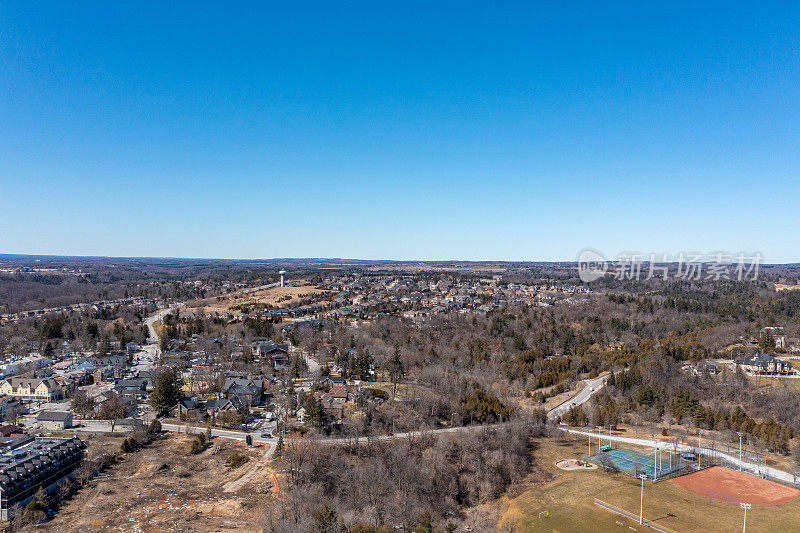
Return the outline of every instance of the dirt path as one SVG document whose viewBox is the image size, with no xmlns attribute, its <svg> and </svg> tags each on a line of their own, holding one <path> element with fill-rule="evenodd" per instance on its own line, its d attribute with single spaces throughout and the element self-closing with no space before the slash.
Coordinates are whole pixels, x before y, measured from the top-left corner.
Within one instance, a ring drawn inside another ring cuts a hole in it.
<svg viewBox="0 0 800 533">
<path fill-rule="evenodd" d="M 254 479 L 260 473 L 269 470 L 268 465 L 269 460 L 274 452 L 274 446 L 269 446 L 260 460 L 256 462 L 240 477 L 226 483 L 223 487 L 223 492 L 228 493 L 235 492 L 239 490 Z"/>
</svg>

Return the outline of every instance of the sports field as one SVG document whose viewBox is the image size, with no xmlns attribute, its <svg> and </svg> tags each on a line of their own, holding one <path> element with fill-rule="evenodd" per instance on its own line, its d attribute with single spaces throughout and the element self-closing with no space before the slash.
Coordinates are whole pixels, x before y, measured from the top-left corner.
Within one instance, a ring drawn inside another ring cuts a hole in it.
<svg viewBox="0 0 800 533">
<path fill-rule="evenodd" d="M 500 528 L 513 526 L 516 531 L 533 532 L 567 532 L 590 531 L 600 533 L 631 533 L 630 527 L 636 528 L 640 533 L 653 530 L 639 528 L 638 523 L 608 512 L 593 504 L 594 497 L 637 514 L 639 510 L 640 481 L 622 473 L 607 473 L 600 470 L 563 471 L 555 466 L 556 461 L 581 454 L 586 448 L 586 441 L 576 441 L 562 445 L 549 441 L 542 441 L 534 453 L 537 463 L 556 476 L 552 481 L 526 491 L 511 501 L 499 524 Z M 646 481 L 644 487 L 644 517 L 680 533 L 703 533 L 721 531 L 741 531 L 743 516 L 738 504 L 714 500 L 692 492 L 667 481 L 655 483 Z M 772 507 L 755 506 L 747 513 L 747 533 L 766 532 L 800 531 L 800 497 Z"/>
<path fill-rule="evenodd" d="M 621 448 L 599 453 L 586 458 L 589 462 L 599 465 L 608 465 L 635 477 L 642 473 L 652 480 L 679 470 L 685 466 L 685 462 L 677 455 L 665 453 L 656 455 L 652 452 L 648 453 L 643 453 L 633 450 Z"/>
<path fill-rule="evenodd" d="M 742 472 L 716 466 L 676 478 L 669 481 L 691 492 L 716 500 L 735 503 L 745 502 L 761 506 L 771 506 L 780 505 L 791 501 L 799 495 L 800 491 L 796 489 Z"/>
</svg>

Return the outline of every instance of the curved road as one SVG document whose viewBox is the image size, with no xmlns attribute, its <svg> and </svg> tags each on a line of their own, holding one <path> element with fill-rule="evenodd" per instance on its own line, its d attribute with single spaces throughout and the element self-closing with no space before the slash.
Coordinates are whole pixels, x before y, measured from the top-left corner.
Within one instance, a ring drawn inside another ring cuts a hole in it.
<svg viewBox="0 0 800 533">
<path fill-rule="evenodd" d="M 585 403 L 605 385 L 608 375 L 606 374 L 592 380 L 587 381 L 585 387 L 577 394 L 571 398 L 563 402 L 554 408 L 548 411 L 548 418 L 552 419 L 561 416 L 573 406 L 581 405 Z"/>
</svg>

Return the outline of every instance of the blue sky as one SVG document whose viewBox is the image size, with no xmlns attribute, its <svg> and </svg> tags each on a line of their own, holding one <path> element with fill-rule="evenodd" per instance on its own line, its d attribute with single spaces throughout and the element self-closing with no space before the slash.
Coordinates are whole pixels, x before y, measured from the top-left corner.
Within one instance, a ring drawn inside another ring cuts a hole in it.
<svg viewBox="0 0 800 533">
<path fill-rule="evenodd" d="M 284 257 L 339 257 L 411 259 L 574 260 L 580 248 L 592 247 L 612 256 L 623 250 L 677 253 L 684 250 L 762 252 L 767 262 L 800 261 L 800 12 L 797 2 L 755 5 L 730 3 L 529 3 L 411 2 L 227 4 L 214 3 L 2 2 L 0 16 L 0 253 L 255 258 Z"/>
</svg>

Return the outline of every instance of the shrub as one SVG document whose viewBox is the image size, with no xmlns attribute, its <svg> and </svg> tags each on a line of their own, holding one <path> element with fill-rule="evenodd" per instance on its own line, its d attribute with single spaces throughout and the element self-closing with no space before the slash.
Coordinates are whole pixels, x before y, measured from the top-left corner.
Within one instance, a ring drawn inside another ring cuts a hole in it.
<svg viewBox="0 0 800 533">
<path fill-rule="evenodd" d="M 234 469 L 239 467 L 247 463 L 250 459 L 249 457 L 241 454 L 234 453 L 226 459 L 225 463 L 228 468 Z"/>
<path fill-rule="evenodd" d="M 204 434 L 197 434 L 193 440 L 191 446 L 190 450 L 190 454 L 195 455 L 200 453 L 205 450 L 207 443 L 206 438 Z"/>
<path fill-rule="evenodd" d="M 131 437 L 127 437 L 129 438 L 124 439 L 121 444 L 120 449 L 122 453 L 129 453 L 135 451 L 136 447 L 136 441 Z"/>
<path fill-rule="evenodd" d="M 162 431 L 162 427 L 160 421 L 156 419 L 153 419 L 151 423 L 149 424 L 148 431 L 152 434 L 156 434 L 161 432 Z"/>
</svg>

